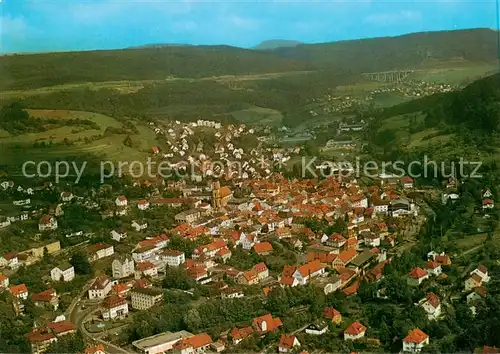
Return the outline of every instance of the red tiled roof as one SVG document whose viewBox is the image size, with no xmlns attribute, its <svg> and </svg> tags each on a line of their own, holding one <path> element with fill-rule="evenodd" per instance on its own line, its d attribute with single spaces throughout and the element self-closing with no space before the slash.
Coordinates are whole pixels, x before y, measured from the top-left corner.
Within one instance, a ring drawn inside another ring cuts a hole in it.
<svg viewBox="0 0 500 354">
<path fill-rule="evenodd" d="M 258 254 L 270 252 L 274 251 L 273 250 L 272 244 L 269 242 L 265 241 L 265 242 L 256 243 L 253 247 L 255 252 Z"/>
<path fill-rule="evenodd" d="M 432 292 L 429 292 L 426 296 L 426 298 L 429 304 L 436 308 L 440 305 L 440 301 L 437 295 Z"/>
<path fill-rule="evenodd" d="M 417 267 L 413 269 L 408 275 L 410 278 L 419 279 L 429 274 L 428 273 L 426 270 L 425 270 L 419 267 Z"/>
<path fill-rule="evenodd" d="M 206 333 L 201 333 L 188 338 L 183 339 L 181 342 L 185 345 L 193 347 L 195 349 L 201 348 L 213 343 L 213 341 L 211 337 Z"/>
<path fill-rule="evenodd" d="M 253 319 L 253 323 L 256 329 L 259 333 L 272 332 L 273 332 L 279 327 L 282 325 L 280 318 L 273 318 L 271 314 L 269 313 L 267 314 Z M 261 327 L 264 322 L 266 323 L 266 330 L 262 330 Z"/>
<path fill-rule="evenodd" d="M 320 260 L 315 260 L 311 262 L 310 262 L 298 267 L 297 269 L 302 276 L 304 277 L 309 276 L 309 275 L 319 271 L 319 270 L 324 269 L 324 267 L 321 263 Z"/>
<path fill-rule="evenodd" d="M 55 296 L 56 298 L 56 291 L 53 289 L 48 289 L 39 293 L 32 294 L 32 300 L 35 302 L 50 302 Z"/>
<path fill-rule="evenodd" d="M 293 335 L 282 334 L 280 338 L 279 347 L 284 348 L 291 349 L 293 348 L 296 337 Z"/>
<path fill-rule="evenodd" d="M 238 340 L 246 338 L 250 336 L 254 331 L 252 327 L 250 326 L 242 328 L 234 328 L 231 333 L 233 340 Z"/>
<path fill-rule="evenodd" d="M 54 333 L 59 334 L 72 331 L 76 331 L 76 327 L 72 322 L 68 321 L 62 321 L 58 322 L 52 322 L 47 325 L 47 327 L 51 329 Z"/>
<path fill-rule="evenodd" d="M 366 331 L 367 329 L 366 327 L 357 321 L 354 321 L 344 332 L 344 334 L 357 335 L 358 335 Z"/>
<path fill-rule="evenodd" d="M 359 288 L 359 281 L 355 281 L 353 284 L 343 290 L 344 294 L 347 296 L 351 295 L 356 294 Z"/>
<path fill-rule="evenodd" d="M 91 346 L 87 347 L 85 350 L 85 354 L 96 354 L 94 353 L 101 351 L 99 352 L 104 352 L 104 348 L 103 344 L 97 344 L 99 345 Z"/>
<path fill-rule="evenodd" d="M 332 307 L 326 307 L 323 312 L 323 316 L 327 319 L 332 319 L 342 314 L 334 308 Z"/>
<path fill-rule="evenodd" d="M 142 261 L 137 263 L 136 266 L 139 271 L 145 271 L 147 270 L 156 268 L 156 267 L 152 262 L 145 260 L 147 261 Z"/>
<path fill-rule="evenodd" d="M 23 293 L 28 293 L 28 290 L 25 284 L 23 282 L 22 284 L 16 285 L 12 285 L 9 289 L 12 295 L 17 297 L 18 296 Z"/>
<path fill-rule="evenodd" d="M 35 328 L 32 332 L 27 335 L 29 342 L 34 343 L 40 342 L 44 342 L 52 339 L 56 337 L 46 329 L 39 329 Z"/>
<path fill-rule="evenodd" d="M 112 295 L 108 297 L 103 301 L 102 306 L 108 309 L 114 308 L 122 305 L 126 303 L 126 300 L 123 298 L 116 295 Z"/>
<path fill-rule="evenodd" d="M 434 261 L 429 261 L 426 266 L 426 269 L 433 269 L 433 270 L 439 267 L 441 265 L 438 262 Z"/>
<path fill-rule="evenodd" d="M 264 272 L 268 270 L 268 268 L 265 263 L 261 262 L 253 266 L 252 270 L 253 270 L 258 273 Z"/>
<path fill-rule="evenodd" d="M 418 328 L 417 328 L 412 331 L 405 337 L 403 341 L 409 343 L 414 343 L 419 344 L 426 340 L 428 337 L 428 335 Z"/>
<path fill-rule="evenodd" d="M 499 349 L 495 348 L 497 347 L 492 347 L 484 345 L 482 352 L 484 354 L 496 354 L 500 353 Z"/>
</svg>

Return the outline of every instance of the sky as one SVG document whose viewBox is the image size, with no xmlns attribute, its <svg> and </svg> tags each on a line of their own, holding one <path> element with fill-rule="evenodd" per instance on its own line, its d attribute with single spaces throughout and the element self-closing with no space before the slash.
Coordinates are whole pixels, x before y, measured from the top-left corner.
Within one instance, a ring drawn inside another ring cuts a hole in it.
<svg viewBox="0 0 500 354">
<path fill-rule="evenodd" d="M 169 43 L 207 45 L 222 44 L 250 48 L 264 40 L 275 39 L 287 39 L 310 43 L 326 42 L 362 38 L 399 35 L 413 32 L 475 28 L 479 27 L 496 28 L 495 0 L 302 0 L 254 0 L 250 1 L 230 0 L 221 1 L 193 0 L 0 0 L 0 53 L 8 53 L 72 50 L 113 49 L 155 43 Z"/>
</svg>

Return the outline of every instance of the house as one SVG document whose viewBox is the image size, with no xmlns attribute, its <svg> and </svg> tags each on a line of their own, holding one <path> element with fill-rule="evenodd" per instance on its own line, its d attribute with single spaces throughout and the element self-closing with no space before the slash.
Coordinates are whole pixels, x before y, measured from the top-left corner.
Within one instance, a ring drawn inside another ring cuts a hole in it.
<svg viewBox="0 0 500 354">
<path fill-rule="evenodd" d="M 146 200 L 141 200 L 137 202 L 137 206 L 139 210 L 143 210 L 143 211 L 148 209 L 150 205 L 150 203 Z"/>
<path fill-rule="evenodd" d="M 112 261 L 112 272 L 113 278 L 118 279 L 128 277 L 134 274 L 135 270 L 134 261 L 132 257 L 126 256 L 120 256 Z"/>
<path fill-rule="evenodd" d="M 87 251 L 88 257 L 89 262 L 93 262 L 98 260 L 102 258 L 110 256 L 114 254 L 114 247 L 105 243 L 99 242 L 101 243 L 94 244 L 87 247 Z"/>
<path fill-rule="evenodd" d="M 161 255 L 161 259 L 166 262 L 167 265 L 170 266 L 177 267 L 184 263 L 185 263 L 185 256 L 184 252 L 176 250 L 169 249 L 165 249 L 162 253 Z"/>
<path fill-rule="evenodd" d="M 242 274 L 238 275 L 236 280 L 239 284 L 250 285 L 255 285 L 259 283 L 259 278 L 256 272 L 252 270 L 241 273 Z"/>
<path fill-rule="evenodd" d="M 31 348 L 31 352 L 34 354 L 38 354 L 43 353 L 49 348 L 50 344 L 57 341 L 56 336 L 47 329 L 35 328 L 28 334 L 27 339 L 30 344 Z"/>
<path fill-rule="evenodd" d="M 266 263 L 260 263 L 253 266 L 252 269 L 257 275 L 257 276 L 260 282 L 261 281 L 269 277 L 269 272 L 268 267 L 264 264 Z"/>
<path fill-rule="evenodd" d="M 225 299 L 238 298 L 244 297 L 244 295 L 243 291 L 235 288 L 231 288 L 227 287 L 228 288 L 224 288 L 221 292 L 221 298 Z"/>
<path fill-rule="evenodd" d="M 478 267 L 471 272 L 470 275 L 477 274 L 480 278 L 481 276 L 482 281 L 486 283 L 487 282 L 489 281 L 490 277 L 488 276 L 488 272 L 487 268 L 483 265 L 478 265 Z"/>
<path fill-rule="evenodd" d="M 328 320 L 337 325 L 341 323 L 342 319 L 342 317 L 341 313 L 334 308 L 332 307 L 328 307 L 324 309 L 323 313 L 323 317 Z"/>
<path fill-rule="evenodd" d="M 239 240 L 237 243 L 241 245 L 243 249 L 247 250 L 251 250 L 253 247 L 258 241 L 256 236 L 252 234 L 247 234 L 243 232 L 241 232 Z"/>
<path fill-rule="evenodd" d="M 128 309 L 128 305 L 127 301 L 123 298 L 116 295 L 111 295 L 105 299 L 101 305 L 102 307 L 101 312 L 103 320 L 111 320 L 118 319 L 126 317 L 129 311 Z"/>
<path fill-rule="evenodd" d="M 11 220 L 8 218 L 1 216 L 0 217 L 0 229 L 5 228 L 11 225 Z"/>
<path fill-rule="evenodd" d="M 477 274 L 473 273 L 465 282 L 465 291 L 469 291 L 475 288 L 480 287 L 482 286 L 483 282 L 482 278 Z"/>
<path fill-rule="evenodd" d="M 205 353 L 205 352 L 210 346 L 213 342 L 212 338 L 206 333 L 201 333 L 182 339 L 178 342 L 174 344 L 173 349 L 181 354 L 201 353 Z"/>
<path fill-rule="evenodd" d="M 401 185 L 402 185 L 404 189 L 409 189 L 413 188 L 414 184 L 414 179 L 408 176 L 405 176 L 401 178 Z"/>
<path fill-rule="evenodd" d="M 408 285 L 414 286 L 418 286 L 419 285 L 425 280 L 429 278 L 429 275 L 427 271 L 419 267 L 415 267 L 408 275 L 407 281 Z"/>
<path fill-rule="evenodd" d="M 210 259 L 210 258 L 214 258 L 219 251 L 225 248 L 227 248 L 227 245 L 225 241 L 221 239 L 217 240 L 214 241 L 214 242 L 204 245 L 196 247 L 193 252 L 193 259 L 197 259 L 202 257 Z"/>
<path fill-rule="evenodd" d="M 231 258 L 232 254 L 231 250 L 227 247 L 224 247 L 217 251 L 216 256 L 216 257 L 224 263 Z"/>
<path fill-rule="evenodd" d="M 316 335 L 321 335 L 327 332 L 328 330 L 328 324 L 323 320 L 320 319 L 315 321 L 307 327 L 305 331 L 307 334 Z"/>
<path fill-rule="evenodd" d="M 75 325 L 71 322 L 66 320 L 61 321 L 48 323 L 47 326 L 58 338 L 62 336 L 63 336 L 76 333 L 77 329 Z"/>
<path fill-rule="evenodd" d="M 280 318 L 273 318 L 271 314 L 269 312 L 268 314 L 254 318 L 253 321 L 253 326 L 256 332 L 261 335 L 269 332 L 273 332 L 277 330 L 278 328 L 282 326 L 282 323 Z"/>
<path fill-rule="evenodd" d="M 113 284 L 109 278 L 105 275 L 103 275 L 96 278 L 90 287 L 88 291 L 88 295 L 89 299 L 104 299 L 111 290 Z"/>
<path fill-rule="evenodd" d="M 299 285 L 303 285 L 307 284 L 309 280 L 315 277 L 323 275 L 325 272 L 325 268 L 318 259 L 298 267 L 294 273 L 293 273 L 292 277 L 296 279 Z"/>
<path fill-rule="evenodd" d="M 140 279 L 143 277 L 150 277 L 154 278 L 158 276 L 158 270 L 157 266 L 150 261 L 146 260 L 145 261 L 141 261 L 136 263 L 135 277 L 136 279 Z"/>
<path fill-rule="evenodd" d="M 2 290 L 6 289 L 9 285 L 9 277 L 5 275 L 0 273 L 0 290 Z"/>
<path fill-rule="evenodd" d="M 13 296 L 19 299 L 26 300 L 28 297 L 28 290 L 25 284 L 23 283 L 21 284 L 9 286 L 9 290 L 12 295 Z"/>
<path fill-rule="evenodd" d="M 300 346 L 300 343 L 295 335 L 291 335 L 283 334 L 280 337 L 279 345 L 278 348 L 278 352 L 281 353 L 285 353 L 290 352 L 295 348 Z"/>
<path fill-rule="evenodd" d="M 420 301 L 420 306 L 424 309 L 427 314 L 429 320 L 434 320 L 438 318 L 441 314 L 441 305 L 440 300 L 437 295 L 432 292 L 429 292 L 424 299 Z"/>
<path fill-rule="evenodd" d="M 482 208 L 485 209 L 493 209 L 494 207 L 494 201 L 490 199 L 486 199 L 482 200 Z"/>
<path fill-rule="evenodd" d="M 61 197 L 62 202 L 70 202 L 74 197 L 74 195 L 70 192 L 65 191 L 60 194 L 60 199 Z"/>
<path fill-rule="evenodd" d="M 134 228 L 137 232 L 142 231 L 147 229 L 148 225 L 148 223 L 144 220 L 136 220 L 132 221 L 131 227 Z"/>
<path fill-rule="evenodd" d="M 53 281 L 60 281 L 69 282 L 73 280 L 75 276 L 75 273 L 74 268 L 71 264 L 67 262 L 63 262 L 56 267 L 51 270 L 50 274 Z"/>
<path fill-rule="evenodd" d="M 163 290 L 156 288 L 147 288 L 135 287 L 130 291 L 131 299 L 131 305 L 133 309 L 142 310 L 146 310 L 163 301 Z"/>
<path fill-rule="evenodd" d="M 486 288 L 484 287 L 474 287 L 472 292 L 468 295 L 467 296 L 467 304 L 473 304 L 479 300 L 486 297 Z"/>
<path fill-rule="evenodd" d="M 326 245 L 331 247 L 340 248 L 346 243 L 346 240 L 341 234 L 337 233 L 333 233 L 333 234 L 329 236 L 327 242 L 326 240 Z"/>
<path fill-rule="evenodd" d="M 317 285 L 323 288 L 325 295 L 329 295 L 328 294 L 336 291 L 342 287 L 342 280 L 339 276 L 335 275 L 325 277 L 321 279 L 322 280 L 315 285 Z"/>
<path fill-rule="evenodd" d="M 153 258 L 157 250 L 154 245 L 149 245 L 141 247 L 140 247 L 133 251 L 132 256 L 133 260 L 137 262 L 138 262 Z"/>
<path fill-rule="evenodd" d="M 59 300 L 56 291 L 53 289 L 49 289 L 39 293 L 35 293 L 30 296 L 32 300 L 36 306 L 43 307 L 52 308 L 54 311 L 57 310 L 59 304 Z"/>
<path fill-rule="evenodd" d="M 244 339 L 245 339 L 251 336 L 254 332 L 253 328 L 250 326 L 242 328 L 234 328 L 231 332 L 231 336 L 233 344 L 237 345 L 239 343 Z"/>
<path fill-rule="evenodd" d="M 403 340 L 403 351 L 411 353 L 417 353 L 421 351 L 423 347 L 429 344 L 429 336 L 420 329 L 416 328 L 407 335 Z"/>
<path fill-rule="evenodd" d="M 12 269 L 17 268 L 17 267 L 19 264 L 18 254 L 14 252 L 10 252 L 1 257 L 4 259 L 1 259 L 2 266 L 7 266 L 11 268 Z"/>
<path fill-rule="evenodd" d="M 344 340 L 356 340 L 364 337 L 366 332 L 367 328 L 359 322 L 355 320 L 344 332 Z"/>
<path fill-rule="evenodd" d="M 89 346 L 85 349 L 84 354 L 106 354 L 104 351 L 104 345 L 102 344 L 96 344 L 98 345 Z"/>
<path fill-rule="evenodd" d="M 210 347 L 213 352 L 219 353 L 225 350 L 226 348 L 225 343 L 223 340 L 219 340 L 219 341 L 211 343 L 210 346 Z"/>
<path fill-rule="evenodd" d="M 442 270 L 441 266 L 438 262 L 434 261 L 428 261 L 428 263 L 426 265 L 426 269 L 429 275 L 439 276 L 442 272 Z"/>
<path fill-rule="evenodd" d="M 45 215 L 40 218 L 38 226 L 40 232 L 41 231 L 49 231 L 56 230 L 58 226 L 58 224 L 56 218 L 52 216 L 48 215 Z"/>
<path fill-rule="evenodd" d="M 119 242 L 127 237 L 127 232 L 123 229 L 114 229 L 109 233 L 111 234 L 111 238 L 116 241 Z"/>
<path fill-rule="evenodd" d="M 262 242 L 261 242 L 254 244 L 253 249 L 255 253 L 262 256 L 271 254 L 273 252 L 273 248 L 271 243 L 266 241 Z"/>
<path fill-rule="evenodd" d="M 123 194 L 115 199 L 115 205 L 118 207 L 126 207 L 128 205 L 128 201 L 126 197 Z"/>
<path fill-rule="evenodd" d="M 201 211 L 197 209 L 188 209 L 190 210 L 183 211 L 175 215 L 174 220 L 180 223 L 182 223 L 192 224 L 196 221 L 201 218 Z"/>
</svg>

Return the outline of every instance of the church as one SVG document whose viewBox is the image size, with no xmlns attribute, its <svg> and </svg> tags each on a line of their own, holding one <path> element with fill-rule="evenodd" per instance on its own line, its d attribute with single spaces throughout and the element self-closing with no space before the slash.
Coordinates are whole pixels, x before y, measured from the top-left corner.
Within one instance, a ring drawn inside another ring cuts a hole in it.
<svg viewBox="0 0 500 354">
<path fill-rule="evenodd" d="M 220 187 L 220 183 L 217 181 L 212 183 L 212 207 L 215 209 L 223 208 L 227 205 L 233 194 L 233 193 L 230 188 L 226 186 Z"/>
</svg>

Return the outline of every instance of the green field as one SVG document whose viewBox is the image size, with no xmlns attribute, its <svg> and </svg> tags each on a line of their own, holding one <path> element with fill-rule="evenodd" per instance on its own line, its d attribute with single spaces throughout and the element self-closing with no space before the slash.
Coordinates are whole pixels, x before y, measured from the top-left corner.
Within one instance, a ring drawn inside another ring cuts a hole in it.
<svg viewBox="0 0 500 354">
<path fill-rule="evenodd" d="M 275 110 L 267 108 L 257 107 L 253 107 L 247 109 L 236 111 L 229 113 L 237 120 L 245 124 L 255 125 L 272 126 L 280 126 L 282 121 L 283 117 L 281 113 Z"/>
<path fill-rule="evenodd" d="M 122 123 L 113 118 L 100 114 L 89 112 L 53 110 L 27 110 L 34 117 L 56 119 L 61 121 L 60 126 L 41 132 L 11 136 L 4 132 L 0 136 L 1 163 L 14 164 L 29 160 L 38 161 L 56 158 L 86 156 L 91 155 L 97 158 L 115 161 L 124 160 L 130 161 L 135 160 L 144 160 L 150 153 L 151 147 L 157 145 L 156 134 L 146 126 L 138 122 L 133 122 L 140 133 L 131 135 L 134 146 L 129 148 L 122 143 L 127 135 L 123 134 L 104 134 L 107 127 L 122 128 Z M 89 129 L 78 126 L 64 126 L 64 120 L 77 118 L 95 121 L 101 129 Z M 43 147 L 34 147 L 34 143 L 42 143 L 48 144 L 52 142 L 53 146 Z M 70 145 L 62 144 L 66 138 Z"/>
<path fill-rule="evenodd" d="M 493 74 L 497 69 L 494 64 L 480 64 L 456 66 L 446 68 L 432 69 L 418 71 L 412 74 L 409 78 L 412 80 L 424 81 L 429 82 L 444 83 L 452 85 L 458 85 L 478 79 L 489 74 Z"/>
</svg>

